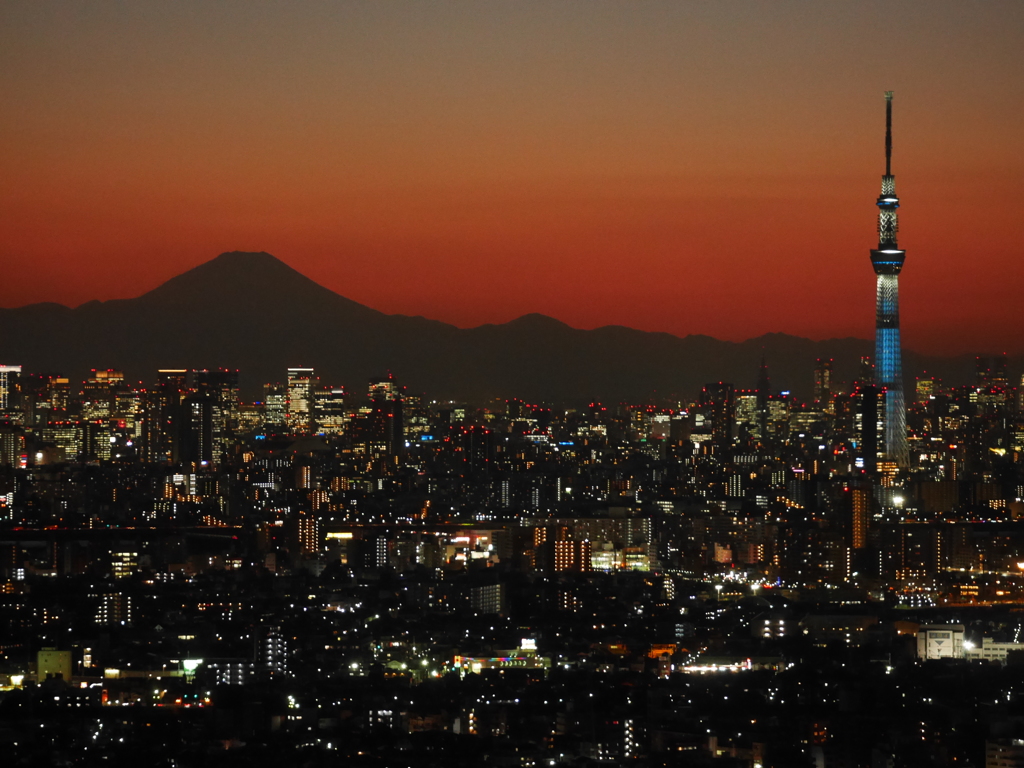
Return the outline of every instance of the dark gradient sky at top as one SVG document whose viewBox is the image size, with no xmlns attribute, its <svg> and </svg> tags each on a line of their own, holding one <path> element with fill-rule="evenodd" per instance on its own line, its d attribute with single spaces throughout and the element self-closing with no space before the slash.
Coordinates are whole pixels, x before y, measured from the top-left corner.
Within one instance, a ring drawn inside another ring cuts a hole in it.
<svg viewBox="0 0 1024 768">
<path fill-rule="evenodd" d="M 1024 350 L 1019 304 L 1024 280 L 1024 2 L 782 2 L 176 3 L 135 1 L 119 3 L 6 2 L 0 6 L 0 246 L 5 306 L 135 296 L 225 250 L 266 250 L 341 294 L 384 311 L 421 314 L 467 327 L 541 311 L 581 328 L 610 324 L 739 340 L 774 330 L 817 338 L 873 335 L 874 282 L 867 252 L 875 242 L 875 199 L 883 170 L 884 90 L 895 89 L 894 172 L 902 201 L 900 243 L 909 253 L 901 284 L 905 345 L 925 352 Z"/>
</svg>

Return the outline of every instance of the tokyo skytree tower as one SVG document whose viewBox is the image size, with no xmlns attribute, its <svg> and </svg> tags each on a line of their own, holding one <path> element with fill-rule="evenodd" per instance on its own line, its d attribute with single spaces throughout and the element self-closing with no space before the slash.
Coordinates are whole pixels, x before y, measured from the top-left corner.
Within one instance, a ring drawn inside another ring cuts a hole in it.
<svg viewBox="0 0 1024 768">
<path fill-rule="evenodd" d="M 903 467 L 907 466 L 909 458 L 906 424 L 906 415 L 902 373 L 898 285 L 899 277 L 905 258 L 905 251 L 898 249 L 897 241 L 899 200 L 895 192 L 895 179 L 891 172 L 892 127 L 892 90 L 885 93 L 886 105 L 886 134 L 885 145 L 886 167 L 877 204 L 879 209 L 878 228 L 879 248 L 871 250 L 871 261 L 876 277 L 876 313 L 875 384 L 885 392 L 885 459 Z"/>
</svg>

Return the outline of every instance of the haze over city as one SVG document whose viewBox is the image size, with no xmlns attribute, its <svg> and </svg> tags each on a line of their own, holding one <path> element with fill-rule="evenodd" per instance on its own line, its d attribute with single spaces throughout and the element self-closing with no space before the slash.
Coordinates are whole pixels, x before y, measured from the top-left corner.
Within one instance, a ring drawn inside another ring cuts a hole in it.
<svg viewBox="0 0 1024 768">
<path fill-rule="evenodd" d="M 904 347 L 921 353 L 1024 352 L 1014 307 L 1024 268 L 1020 253 L 1024 169 L 1019 118 L 1024 111 L 1023 6 L 1005 2 L 624 4 L 366 3 L 75 4 L 36 2 L 0 6 L 0 206 L 0 248 L 7 308 L 41 301 L 68 304 L 137 296 L 225 250 L 268 251 L 335 292 L 387 313 L 417 314 L 469 328 L 539 311 L 582 329 L 612 324 L 737 341 L 775 331 L 817 339 L 873 335 L 873 278 L 866 253 L 875 239 L 875 200 L 882 171 L 882 91 L 896 90 L 893 164 L 902 198 L 900 243 L 910 254 L 901 285 Z"/>
</svg>

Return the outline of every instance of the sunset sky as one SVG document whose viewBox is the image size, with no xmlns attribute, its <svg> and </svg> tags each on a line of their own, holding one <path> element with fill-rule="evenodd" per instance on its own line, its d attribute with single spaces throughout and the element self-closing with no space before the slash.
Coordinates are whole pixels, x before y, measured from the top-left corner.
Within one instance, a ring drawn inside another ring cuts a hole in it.
<svg viewBox="0 0 1024 768">
<path fill-rule="evenodd" d="M 901 200 L 900 244 L 909 253 L 901 281 L 904 346 L 924 352 L 1024 351 L 1024 3 L 1014 2 L 528 2 L 8 2 L 0 6 L 0 306 L 133 297 L 227 250 L 264 250 L 348 298 L 389 313 L 420 314 L 466 327 L 540 311 L 583 329 L 609 324 L 738 340 L 776 331 L 816 338 L 874 335 L 874 280 L 867 252 L 876 243 L 874 202 L 884 168 L 884 90 L 894 89 L 894 171 Z"/>
</svg>

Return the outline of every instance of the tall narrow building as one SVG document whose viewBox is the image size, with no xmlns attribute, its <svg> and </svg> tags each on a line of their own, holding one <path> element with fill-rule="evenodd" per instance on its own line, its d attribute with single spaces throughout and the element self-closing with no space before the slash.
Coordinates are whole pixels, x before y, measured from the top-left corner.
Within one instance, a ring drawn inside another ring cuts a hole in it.
<svg viewBox="0 0 1024 768">
<path fill-rule="evenodd" d="M 756 401 L 757 409 L 757 424 L 759 432 L 759 438 L 763 441 L 767 441 L 769 416 L 770 380 L 767 366 L 764 354 L 762 356 L 757 385 L 757 397 Z"/>
<path fill-rule="evenodd" d="M 824 359 L 818 358 L 814 370 L 814 389 L 813 391 L 815 404 L 822 405 L 826 410 L 831 403 L 832 391 L 832 373 L 833 359 Z"/>
<path fill-rule="evenodd" d="M 891 170 L 892 126 L 892 90 L 885 93 L 886 103 L 886 137 L 885 142 L 886 168 L 877 205 L 879 209 L 878 231 L 879 239 L 878 248 L 871 251 L 871 259 L 876 278 L 876 317 L 875 384 L 885 390 L 885 458 L 901 467 L 908 465 L 909 456 L 906 427 L 906 415 L 902 376 L 898 286 L 898 280 L 905 258 L 905 251 L 898 249 L 897 241 L 899 200 L 895 191 L 895 181 Z"/>
<path fill-rule="evenodd" d="M 315 373 L 313 368 L 288 368 L 287 373 L 287 409 L 286 422 L 292 432 L 298 434 L 309 434 L 313 429 L 313 395 L 315 384 Z"/>
</svg>

